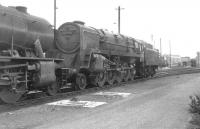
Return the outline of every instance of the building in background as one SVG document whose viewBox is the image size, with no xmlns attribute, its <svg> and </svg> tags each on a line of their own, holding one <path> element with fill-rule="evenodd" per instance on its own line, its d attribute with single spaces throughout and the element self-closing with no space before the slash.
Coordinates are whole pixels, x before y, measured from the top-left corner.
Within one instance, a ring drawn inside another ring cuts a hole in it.
<svg viewBox="0 0 200 129">
<path fill-rule="evenodd" d="M 181 57 L 181 66 L 191 66 L 191 61 L 190 57 Z"/>
<path fill-rule="evenodd" d="M 200 52 L 197 52 L 196 61 L 196 67 L 200 67 Z"/>
<path fill-rule="evenodd" d="M 167 63 L 168 67 L 170 67 L 170 62 L 172 67 L 178 66 L 181 66 L 181 56 L 177 55 L 171 55 L 171 59 L 170 60 L 170 55 L 164 54 L 166 55 L 163 55 Z"/>
</svg>

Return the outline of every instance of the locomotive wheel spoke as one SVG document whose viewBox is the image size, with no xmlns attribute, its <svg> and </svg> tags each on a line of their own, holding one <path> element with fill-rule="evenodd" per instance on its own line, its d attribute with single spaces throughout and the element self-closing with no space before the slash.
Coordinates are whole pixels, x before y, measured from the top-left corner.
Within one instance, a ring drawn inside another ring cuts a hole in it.
<svg viewBox="0 0 200 129">
<path fill-rule="evenodd" d="M 136 70 L 132 69 L 130 71 L 130 80 L 134 80 L 135 76 L 135 71 Z"/>
<path fill-rule="evenodd" d="M 148 78 L 149 76 L 149 68 L 147 68 L 149 67 L 145 68 L 145 72 L 144 75 L 145 73 L 145 78 Z"/>
<path fill-rule="evenodd" d="M 20 92 L 16 92 L 13 90 L 12 90 L 9 88 L 5 86 L 5 87 L 1 89 L 0 94 L 0 98 L 3 102 L 13 104 L 11 103 L 16 103 L 23 95 L 25 92 L 25 90 Z"/>
<path fill-rule="evenodd" d="M 129 70 L 125 70 L 124 77 L 125 78 L 123 78 L 126 83 L 129 79 L 130 77 L 130 71 Z"/>
<path fill-rule="evenodd" d="M 114 76 L 113 71 L 109 71 L 107 75 L 107 81 L 110 85 L 114 84 L 115 79 Z"/>
<path fill-rule="evenodd" d="M 153 77 L 156 73 L 155 69 L 152 69 L 152 73 L 151 77 Z"/>
<path fill-rule="evenodd" d="M 47 95 L 52 96 L 56 95 L 58 93 L 58 89 L 59 89 L 56 82 L 52 83 L 51 85 L 47 86 L 47 92 L 46 90 Z"/>
<path fill-rule="evenodd" d="M 81 73 L 79 73 L 76 78 L 76 89 L 78 90 L 82 90 L 86 88 L 87 84 L 87 80 L 85 75 Z"/>
<path fill-rule="evenodd" d="M 96 79 L 96 83 L 99 87 L 103 87 L 105 83 L 106 79 L 105 73 L 103 72 L 101 72 L 97 75 Z"/>
<path fill-rule="evenodd" d="M 116 79 L 118 83 L 121 83 L 123 79 L 122 73 L 121 72 L 117 72 L 116 75 Z"/>
</svg>

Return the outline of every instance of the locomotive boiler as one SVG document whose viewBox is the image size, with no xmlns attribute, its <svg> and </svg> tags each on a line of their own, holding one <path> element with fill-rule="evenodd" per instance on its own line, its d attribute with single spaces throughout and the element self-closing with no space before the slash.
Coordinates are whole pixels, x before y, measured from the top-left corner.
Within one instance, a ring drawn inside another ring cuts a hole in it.
<svg viewBox="0 0 200 129">
<path fill-rule="evenodd" d="M 153 76 L 158 65 L 157 61 L 158 57 L 158 51 L 152 49 L 151 45 L 143 41 L 119 34 L 115 34 L 104 30 L 86 26 L 81 21 L 67 22 L 61 25 L 57 30 L 53 30 L 51 25 L 45 20 L 28 14 L 25 7 L 6 7 L 0 6 L 0 99 L 7 103 L 13 103 L 19 100 L 24 95 L 33 90 L 40 90 L 45 92 L 49 95 L 55 95 L 63 88 L 69 87 L 78 90 L 85 89 L 89 84 L 93 84 L 97 86 L 102 87 L 107 84 L 111 85 L 115 83 L 125 82 L 130 80 L 134 80 L 136 76 L 144 77 Z"/>
<path fill-rule="evenodd" d="M 33 43 L 39 38 L 44 51 L 49 49 L 53 47 L 54 34 L 50 24 L 45 20 L 41 18 L 33 16 L 28 14 L 27 11 L 26 7 L 19 6 L 15 7 L 6 7 L 0 6 L 0 35 L 1 49 L 8 49 L 12 47 L 15 49 L 21 49 L 23 48 L 28 50 L 33 48 Z"/>
</svg>

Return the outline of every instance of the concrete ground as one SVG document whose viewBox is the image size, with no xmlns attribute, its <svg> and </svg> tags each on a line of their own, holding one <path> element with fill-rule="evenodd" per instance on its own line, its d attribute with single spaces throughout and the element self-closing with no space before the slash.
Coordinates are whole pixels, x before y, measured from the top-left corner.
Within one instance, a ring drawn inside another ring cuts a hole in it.
<svg viewBox="0 0 200 129">
<path fill-rule="evenodd" d="M 142 82 L 124 85 L 120 87 L 115 87 L 106 91 L 105 91 L 78 96 L 74 98 L 44 104 L 10 111 L 3 111 L 7 108 L 0 104 L 0 129 L 188 129 L 190 126 L 190 122 L 193 116 L 188 112 L 190 102 L 189 97 L 191 95 L 200 93 L 200 74 L 190 74 L 184 75 L 174 76 L 150 80 Z"/>
</svg>

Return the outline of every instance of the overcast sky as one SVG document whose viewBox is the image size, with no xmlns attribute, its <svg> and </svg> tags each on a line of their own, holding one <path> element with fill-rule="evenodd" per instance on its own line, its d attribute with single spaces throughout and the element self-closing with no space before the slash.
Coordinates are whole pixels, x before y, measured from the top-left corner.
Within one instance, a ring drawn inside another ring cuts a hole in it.
<svg viewBox="0 0 200 129">
<path fill-rule="evenodd" d="M 117 12 L 116 8 L 120 5 L 123 9 L 121 12 L 121 33 L 135 38 L 144 40 L 149 42 L 153 44 L 151 40 L 152 33 L 155 41 L 155 47 L 159 49 L 160 45 L 159 41 L 162 37 L 162 53 L 169 54 L 169 39 L 171 42 L 172 50 L 172 54 L 177 54 L 181 56 L 186 56 L 195 57 L 197 51 L 200 51 L 200 0 L 57 0 L 57 27 L 63 23 L 78 20 L 84 21 L 86 25 L 91 26 L 96 28 L 100 28 L 107 29 L 111 31 L 117 32 L 117 24 Z M 13 6 L 22 5 L 27 7 L 30 14 L 45 18 L 53 25 L 53 0 L 1 0 L 0 4 L 6 6 Z"/>
</svg>

